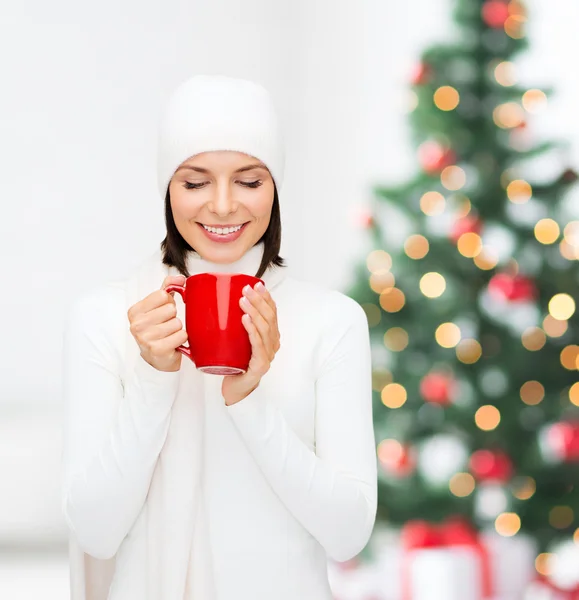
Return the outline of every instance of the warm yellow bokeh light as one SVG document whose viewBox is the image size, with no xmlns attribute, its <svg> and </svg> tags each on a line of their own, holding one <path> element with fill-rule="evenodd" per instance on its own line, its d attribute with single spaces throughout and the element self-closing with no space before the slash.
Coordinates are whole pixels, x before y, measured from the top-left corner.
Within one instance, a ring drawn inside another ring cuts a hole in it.
<svg viewBox="0 0 579 600">
<path fill-rule="evenodd" d="M 549 515 L 549 522 L 552 527 L 559 529 L 565 529 L 570 526 L 573 522 L 574 518 L 574 513 L 573 509 L 569 506 L 555 506 L 550 510 Z"/>
<path fill-rule="evenodd" d="M 568 327 L 568 322 L 565 320 L 558 320 L 549 314 L 544 318 L 543 323 L 543 328 L 546 334 L 551 337 L 560 337 L 567 331 Z"/>
<path fill-rule="evenodd" d="M 376 369 L 372 371 L 372 389 L 376 391 L 381 392 L 385 386 L 393 381 L 393 377 L 392 372 L 386 369 Z"/>
<path fill-rule="evenodd" d="M 479 269 L 484 270 L 490 270 L 495 268 L 498 263 L 499 259 L 498 253 L 493 248 L 487 247 L 483 247 L 478 255 L 473 258 L 473 262 Z"/>
<path fill-rule="evenodd" d="M 523 38 L 525 34 L 524 29 L 524 25 L 526 21 L 525 17 L 518 15 L 511 15 L 506 19 L 504 26 L 505 33 L 510 37 L 514 39 L 519 39 Z"/>
<path fill-rule="evenodd" d="M 365 303 L 361 305 L 366 315 L 368 322 L 369 327 L 375 327 L 380 323 L 381 319 L 381 313 L 380 309 L 377 305 L 370 303 Z"/>
<path fill-rule="evenodd" d="M 458 106 L 460 99 L 458 91 L 451 86 L 442 86 L 435 91 L 434 96 L 434 104 L 441 110 L 448 111 L 452 110 Z"/>
<path fill-rule="evenodd" d="M 404 387 L 397 383 L 389 383 L 382 389 L 381 396 L 381 401 L 386 407 L 394 409 L 399 408 L 404 405 L 407 399 L 407 393 Z"/>
<path fill-rule="evenodd" d="M 409 342 L 408 333 L 403 328 L 399 327 L 392 327 L 385 332 L 384 337 L 384 343 L 390 350 L 398 352 L 403 350 L 407 347 Z"/>
<path fill-rule="evenodd" d="M 515 535 L 520 530 L 521 524 L 520 517 L 516 513 L 506 512 L 497 516 L 495 523 L 495 530 L 501 535 L 505 537 L 510 537 Z"/>
<path fill-rule="evenodd" d="M 574 405 L 579 407 L 579 382 L 576 382 L 570 387 L 569 392 L 569 396 L 570 402 Z"/>
<path fill-rule="evenodd" d="M 453 195 L 456 199 L 457 203 L 457 207 L 454 214 L 456 220 L 466 217 L 470 213 L 472 206 L 470 199 L 466 196 L 461 194 L 459 195 Z"/>
<path fill-rule="evenodd" d="M 557 241 L 560 234 L 560 229 L 558 224 L 552 219 L 546 218 L 538 221 L 534 229 L 535 238 L 542 244 L 551 244 Z"/>
<path fill-rule="evenodd" d="M 508 129 L 516 127 L 522 124 L 524 120 L 524 112 L 522 107 L 518 104 L 514 102 L 507 102 L 496 107 L 493 112 L 493 120 L 497 126 L 504 129 Z"/>
<path fill-rule="evenodd" d="M 543 399 L 545 394 L 545 390 L 543 385 L 540 382 L 533 380 L 525 382 L 520 389 L 520 396 L 523 402 L 528 405 L 536 405 L 540 403 Z"/>
<path fill-rule="evenodd" d="M 421 198 L 420 203 L 420 207 L 423 212 L 427 215 L 431 216 L 435 215 L 440 214 L 444 211 L 446 202 L 444 197 L 441 193 L 434 191 L 429 191 L 424 194 Z"/>
<path fill-rule="evenodd" d="M 507 61 L 503 61 L 497 65 L 494 71 L 494 75 L 497 82 L 501 85 L 507 87 L 514 86 L 517 82 L 517 78 L 514 63 Z"/>
<path fill-rule="evenodd" d="M 456 347 L 456 354 L 458 359 L 465 364 L 473 364 L 482 356 L 482 349 L 480 344 L 477 340 L 471 339 L 462 339 Z"/>
<path fill-rule="evenodd" d="M 526 500 L 531 498 L 534 494 L 536 490 L 536 484 L 535 480 L 531 477 L 525 476 L 516 477 L 513 481 L 513 494 L 517 499 L 522 500 Z"/>
<path fill-rule="evenodd" d="M 574 533 L 573 538 L 574 542 L 579 545 L 579 528 L 577 528 Z"/>
<path fill-rule="evenodd" d="M 545 332 L 541 329 L 537 327 L 529 327 L 523 332 L 522 337 L 522 344 L 527 350 L 532 351 L 537 351 L 541 349 L 546 343 L 546 336 Z"/>
<path fill-rule="evenodd" d="M 527 181 L 519 179 L 515 179 L 509 183 L 506 189 L 507 195 L 510 201 L 516 204 L 521 204 L 527 202 L 531 198 L 532 194 L 532 187 Z"/>
<path fill-rule="evenodd" d="M 461 189 L 466 183 L 466 173 L 462 168 L 453 165 L 445 168 L 441 173 L 441 182 L 443 186 L 449 190 L 454 191 Z"/>
<path fill-rule="evenodd" d="M 560 361 L 563 367 L 569 370 L 576 370 L 577 362 L 578 357 L 579 358 L 579 345 L 568 345 L 561 351 L 560 356 Z"/>
<path fill-rule="evenodd" d="M 499 410 L 494 405 L 485 405 L 478 409 L 475 414 L 475 423 L 482 431 L 490 431 L 494 429 L 499 425 L 501 418 Z"/>
<path fill-rule="evenodd" d="M 452 476 L 449 482 L 449 488 L 452 494 L 458 497 L 465 497 L 471 494 L 475 488 L 475 481 L 473 476 L 469 473 L 463 472 L 459 472 Z"/>
<path fill-rule="evenodd" d="M 548 307 L 549 312 L 556 320 L 567 320 L 575 313 L 575 301 L 571 296 L 565 293 L 560 293 L 553 296 L 549 302 Z"/>
<path fill-rule="evenodd" d="M 405 252 L 409 258 L 416 260 L 421 259 L 428 253 L 429 249 L 429 243 L 427 239 L 423 236 L 419 234 L 416 234 L 409 236 L 405 242 L 404 247 Z"/>
<path fill-rule="evenodd" d="M 525 109 L 526 110 L 531 113 L 536 113 L 546 107 L 547 103 L 547 98 L 546 94 L 542 91 L 538 89 L 531 89 L 524 94 L 522 98 L 522 103 Z"/>
<path fill-rule="evenodd" d="M 395 278 L 391 271 L 383 271 L 381 272 L 373 273 L 369 279 L 369 286 L 375 293 L 380 294 L 384 292 L 389 289 L 393 288 L 395 284 Z"/>
<path fill-rule="evenodd" d="M 464 257 L 472 258 L 478 255 L 482 249 L 482 239 L 477 233 L 471 232 L 467 232 L 460 236 L 457 242 L 457 249 Z"/>
<path fill-rule="evenodd" d="M 381 293 L 379 299 L 380 305 L 386 312 L 393 313 L 400 311 L 403 307 L 405 303 L 405 294 L 398 288 L 390 288 Z"/>
<path fill-rule="evenodd" d="M 537 556 L 535 563 L 535 568 L 538 573 L 542 575 L 548 575 L 551 573 L 551 569 L 552 553 L 542 553 Z"/>
<path fill-rule="evenodd" d="M 441 347 L 448 348 L 455 347 L 460 342 L 461 336 L 460 328 L 456 324 L 449 322 L 438 325 L 435 334 L 435 338 L 437 342 Z"/>
<path fill-rule="evenodd" d="M 392 266 L 392 258 L 390 254 L 383 250 L 374 250 L 368 254 L 366 260 L 366 264 L 369 272 L 374 273 L 379 273 L 385 271 L 389 271 Z"/>
<path fill-rule="evenodd" d="M 430 298 L 435 298 L 442 295 L 446 288 L 446 282 L 444 278 L 440 273 L 434 272 L 430 272 L 423 275 L 420 280 L 419 285 L 421 292 L 426 296 Z"/>
</svg>

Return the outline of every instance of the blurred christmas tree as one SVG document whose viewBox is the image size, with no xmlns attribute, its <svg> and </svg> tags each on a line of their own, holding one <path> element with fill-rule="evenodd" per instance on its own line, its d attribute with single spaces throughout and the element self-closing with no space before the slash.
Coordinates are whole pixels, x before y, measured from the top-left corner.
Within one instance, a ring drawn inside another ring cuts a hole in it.
<svg viewBox="0 0 579 600">
<path fill-rule="evenodd" d="M 454 515 L 465 515 L 480 527 L 493 526 L 500 535 L 511 536 L 522 530 L 534 536 L 541 551 L 557 540 L 579 532 L 579 321 L 574 300 L 579 298 L 579 221 L 569 192 L 578 175 L 559 158 L 562 144 L 538 141 L 528 125 L 528 116 L 546 104 L 549 91 L 519 86 L 512 57 L 527 46 L 525 26 L 529 15 L 522 1 L 458 0 L 454 13 L 460 40 L 452 45 L 438 45 L 424 52 L 412 80 L 411 122 L 419 167 L 416 177 L 404 185 L 376 188 L 375 202 L 365 221 L 375 249 L 356 267 L 355 283 L 346 293 L 361 303 L 368 317 L 373 348 L 374 418 L 380 469 L 378 520 L 398 525 L 416 517 L 436 521 Z M 557 176 L 543 176 L 537 158 L 557 161 Z"/>
</svg>

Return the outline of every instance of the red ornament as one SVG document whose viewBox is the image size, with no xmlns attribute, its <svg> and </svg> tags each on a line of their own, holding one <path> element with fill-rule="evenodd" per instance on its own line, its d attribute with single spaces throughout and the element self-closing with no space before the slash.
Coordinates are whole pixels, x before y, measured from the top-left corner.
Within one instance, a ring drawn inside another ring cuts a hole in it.
<svg viewBox="0 0 579 600">
<path fill-rule="evenodd" d="M 418 63 L 415 67 L 412 73 L 411 77 L 411 81 L 413 85 L 423 85 L 428 82 L 433 73 L 432 69 L 429 64 L 423 63 Z"/>
<path fill-rule="evenodd" d="M 474 452 L 471 457 L 469 463 L 469 468 L 471 473 L 477 481 L 505 483 L 509 481 L 513 473 L 513 466 L 510 457 L 505 453 L 501 451 L 493 451 L 486 449 L 482 449 Z"/>
<path fill-rule="evenodd" d="M 445 147 L 432 139 L 421 144 L 418 150 L 419 161 L 424 171 L 430 174 L 438 173 L 448 166 L 453 165 L 456 161 L 456 156 L 452 149 Z"/>
<path fill-rule="evenodd" d="M 416 465 L 416 457 L 414 448 L 407 444 L 403 444 L 395 440 L 385 440 L 378 446 L 378 453 L 379 463 L 385 472 L 398 478 L 406 477 L 414 472 Z"/>
<path fill-rule="evenodd" d="M 491 278 L 488 285 L 489 293 L 494 297 L 502 301 L 507 301 L 512 302 L 533 300 L 537 294 L 534 282 L 530 279 L 521 275 L 511 275 L 507 273 L 498 273 Z"/>
<path fill-rule="evenodd" d="M 482 223 L 479 218 L 473 215 L 468 215 L 455 221 L 451 232 L 450 237 L 455 244 L 462 235 L 466 233 L 475 233 L 480 234 L 482 227 Z"/>
<path fill-rule="evenodd" d="M 433 371 L 425 375 L 420 382 L 420 392 L 425 401 L 444 406 L 448 405 L 452 402 L 452 398 L 454 391 L 454 382 L 453 378 L 446 374 Z"/>
<path fill-rule="evenodd" d="M 579 461 L 579 420 L 577 421 L 570 421 L 555 423 L 548 428 L 547 435 L 547 441 L 559 459 L 568 462 Z"/>
<path fill-rule="evenodd" d="M 510 15 L 508 3 L 500 0 L 489 0 L 483 4 L 481 11 L 482 19 L 489 27 L 498 29 L 503 28 Z"/>
</svg>

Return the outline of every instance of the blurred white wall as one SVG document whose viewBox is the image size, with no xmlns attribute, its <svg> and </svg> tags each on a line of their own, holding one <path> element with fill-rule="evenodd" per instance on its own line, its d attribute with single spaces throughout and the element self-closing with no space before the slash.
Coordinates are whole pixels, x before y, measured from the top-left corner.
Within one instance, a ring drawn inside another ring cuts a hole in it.
<svg viewBox="0 0 579 600">
<path fill-rule="evenodd" d="M 451 29 L 449 0 L 416 0 L 410 3 L 367 0 L 353 4 L 334 0 L 238 1 L 130 0 L 82 4 L 61 0 L 49 3 L 33 0 L 0 7 L 0 71 L 3 77 L 0 99 L 1 231 L 3 343 L 0 350 L 0 549 L 64 548 L 66 532 L 60 516 L 58 484 L 61 442 L 61 344 L 63 316 L 72 297 L 79 291 L 123 273 L 159 243 L 163 236 L 162 200 L 157 196 L 155 176 L 155 131 L 159 107 L 174 85 L 194 73 L 219 73 L 254 78 L 272 90 L 287 133 L 288 161 L 281 202 L 284 229 L 282 251 L 296 277 L 320 280 L 339 289 L 349 278 L 350 266 L 367 241 L 352 219 L 353 207 L 369 199 L 369 186 L 375 179 L 401 180 L 415 169 L 402 104 L 409 73 L 422 48 L 436 39 L 444 40 Z M 553 84 L 558 93 L 549 110 L 536 118 L 537 128 L 570 139 L 574 165 L 579 166 L 578 114 L 579 79 L 574 74 L 579 41 L 573 29 L 579 18 L 579 5 L 573 0 L 560 0 L 554 5 L 533 0 L 532 49 L 520 61 L 526 81 L 531 85 Z"/>
</svg>

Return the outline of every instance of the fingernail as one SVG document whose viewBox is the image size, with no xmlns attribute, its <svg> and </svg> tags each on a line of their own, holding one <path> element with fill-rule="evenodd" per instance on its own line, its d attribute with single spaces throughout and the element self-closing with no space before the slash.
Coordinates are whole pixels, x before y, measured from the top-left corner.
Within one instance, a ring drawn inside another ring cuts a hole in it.
<svg viewBox="0 0 579 600">
<path fill-rule="evenodd" d="M 258 282 L 255 287 L 255 288 L 258 292 L 263 293 L 265 290 L 265 286 L 260 282 Z"/>
</svg>

